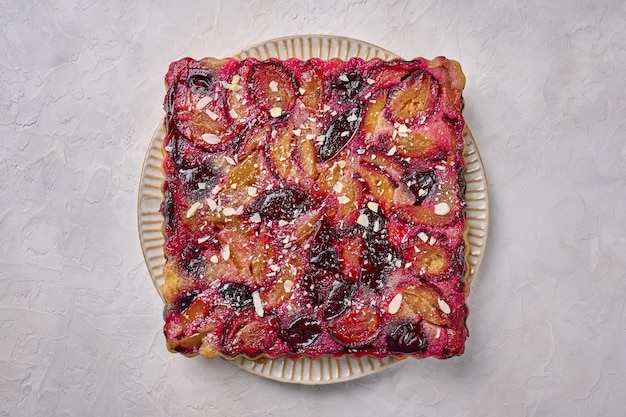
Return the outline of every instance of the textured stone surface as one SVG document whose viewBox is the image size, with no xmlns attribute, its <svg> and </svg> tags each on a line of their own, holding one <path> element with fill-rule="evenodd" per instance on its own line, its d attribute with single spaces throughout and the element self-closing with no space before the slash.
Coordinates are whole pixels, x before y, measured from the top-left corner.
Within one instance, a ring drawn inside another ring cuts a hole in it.
<svg viewBox="0 0 626 417">
<path fill-rule="evenodd" d="M 373 1 L 257 1 L 173 2 L 18 1 L 0 0 L 0 289 L 0 416 L 149 415 L 162 416 L 367 415 L 516 416 L 621 416 L 626 388 L 626 279 L 626 9 L 623 1 L 505 1 L 501 2 Z M 489 179 L 492 217 L 487 253 L 470 297 L 470 335 L 465 356 L 445 361 L 411 359 L 377 374 L 335 386 L 307 387 L 281 384 L 256 377 L 223 362 L 168 354 L 161 331 L 161 304 L 143 262 L 136 229 L 137 186 L 143 158 L 150 136 L 162 117 L 163 77 L 169 62 L 182 56 L 229 55 L 259 41 L 297 33 L 337 34 L 369 41 L 407 57 L 444 55 L 462 62 L 467 79 L 465 115 L 483 156 Z"/>
</svg>

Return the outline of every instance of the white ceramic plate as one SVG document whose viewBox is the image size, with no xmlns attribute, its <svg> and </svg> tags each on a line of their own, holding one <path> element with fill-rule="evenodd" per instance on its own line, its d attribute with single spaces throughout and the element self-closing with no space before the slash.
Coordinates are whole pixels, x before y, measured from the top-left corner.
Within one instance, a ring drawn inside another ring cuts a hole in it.
<svg viewBox="0 0 626 417">
<path fill-rule="evenodd" d="M 145 157 L 139 186 L 138 213 L 139 236 L 145 260 L 152 280 L 160 295 L 163 281 L 164 254 L 163 250 L 164 238 L 162 232 L 163 218 L 159 210 L 163 199 L 162 186 L 165 178 L 161 167 L 163 159 L 161 150 L 165 134 L 162 121 L 153 135 Z M 371 374 L 399 362 L 399 360 L 391 358 L 378 359 L 369 357 L 359 359 L 326 357 L 313 360 L 306 358 L 295 360 L 285 359 L 252 361 L 240 358 L 230 362 L 242 369 L 257 375 L 282 382 L 314 385 L 341 382 Z M 240 59 L 251 57 L 262 59 L 273 57 L 284 59 L 291 58 L 306 59 L 317 57 L 325 59 L 336 58 L 348 59 L 352 57 L 389 59 L 398 58 L 396 54 L 371 44 L 350 38 L 332 36 L 302 35 L 269 40 L 246 49 L 234 56 Z M 470 268 L 468 283 L 475 277 L 483 256 L 487 238 L 489 213 L 487 181 L 479 152 L 471 132 L 466 128 L 463 135 L 466 146 L 464 153 L 466 165 L 466 214 L 469 225 L 468 241 L 469 245 L 468 259 Z"/>
</svg>

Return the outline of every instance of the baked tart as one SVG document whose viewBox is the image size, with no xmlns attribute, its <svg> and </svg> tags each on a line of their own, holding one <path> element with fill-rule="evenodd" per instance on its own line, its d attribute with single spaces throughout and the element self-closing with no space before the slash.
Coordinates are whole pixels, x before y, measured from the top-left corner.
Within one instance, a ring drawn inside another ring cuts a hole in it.
<svg viewBox="0 0 626 417">
<path fill-rule="evenodd" d="M 166 77 L 163 205 L 166 264 L 164 268 L 164 333 L 169 350 L 191 356 L 198 354 L 211 358 L 318 358 L 323 356 L 428 357 L 444 358 L 461 354 L 468 334 L 466 326 L 468 283 L 464 180 L 462 94 L 465 78 L 458 62 L 439 57 L 432 60 L 342 60 L 182 59 L 171 64 Z"/>
</svg>

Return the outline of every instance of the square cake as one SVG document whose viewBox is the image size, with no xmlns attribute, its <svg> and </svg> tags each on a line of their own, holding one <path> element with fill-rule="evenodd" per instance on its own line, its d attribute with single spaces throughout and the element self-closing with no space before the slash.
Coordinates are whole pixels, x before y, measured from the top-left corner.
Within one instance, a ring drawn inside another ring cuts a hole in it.
<svg viewBox="0 0 626 417">
<path fill-rule="evenodd" d="M 163 205 L 165 245 L 164 330 L 168 349 L 188 356 L 261 358 L 342 356 L 447 357 L 462 354 L 467 335 L 466 226 L 465 222 L 462 96 L 465 79 L 458 62 L 441 57 L 431 60 L 329 60 L 183 59 L 171 64 L 166 77 L 164 164 L 165 179 Z"/>
</svg>

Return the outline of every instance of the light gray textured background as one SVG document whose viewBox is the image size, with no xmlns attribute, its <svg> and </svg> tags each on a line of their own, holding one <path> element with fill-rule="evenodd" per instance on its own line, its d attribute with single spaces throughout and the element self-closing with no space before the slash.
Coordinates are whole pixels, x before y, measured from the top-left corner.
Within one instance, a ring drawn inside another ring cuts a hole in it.
<svg viewBox="0 0 626 417">
<path fill-rule="evenodd" d="M 626 9 L 625 1 L 466 1 L 211 1 L 37 1 L 0 0 L 0 416 L 419 416 L 623 416 L 626 393 Z M 369 41 L 406 57 L 443 55 L 461 61 L 467 78 L 465 114 L 483 156 L 490 184 L 491 226 L 486 256 L 469 298 L 471 335 L 464 356 L 445 361 L 411 359 L 378 374 L 338 385 L 318 387 L 293 386 L 260 379 L 221 361 L 186 358 L 166 352 L 161 331 L 161 302 L 149 278 L 138 243 L 136 216 L 138 179 L 148 142 L 162 116 L 163 76 L 170 61 L 183 56 L 230 55 L 254 43 L 280 36 L 311 33 L 342 35 Z"/>
</svg>

